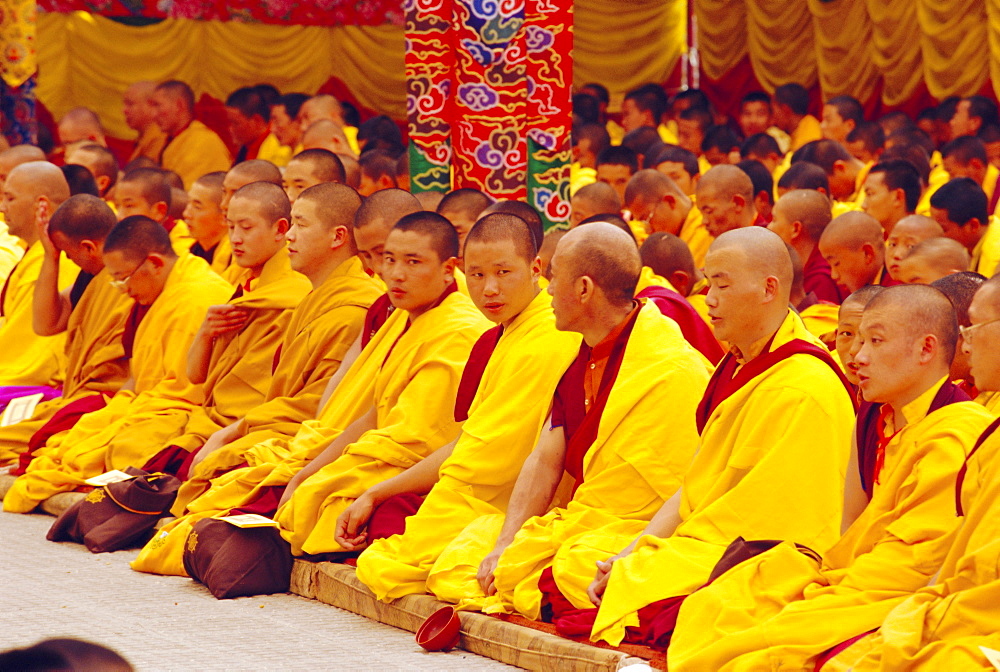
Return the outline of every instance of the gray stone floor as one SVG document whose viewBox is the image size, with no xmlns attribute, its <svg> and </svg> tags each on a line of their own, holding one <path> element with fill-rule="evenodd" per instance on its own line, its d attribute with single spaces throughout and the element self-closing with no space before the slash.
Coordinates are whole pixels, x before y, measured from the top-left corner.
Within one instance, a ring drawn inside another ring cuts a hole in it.
<svg viewBox="0 0 1000 672">
<path fill-rule="evenodd" d="M 127 566 L 136 551 L 93 555 L 80 545 L 50 543 L 43 537 L 54 519 L 47 515 L 0 514 L 0 650 L 28 645 L 53 636 L 71 636 L 91 640 L 118 650 L 140 671 L 169 670 L 508 670 L 517 669 L 466 652 L 426 653 L 415 644 L 412 634 L 317 602 L 288 594 L 217 601 L 203 587 L 186 578 L 153 576 L 134 572 Z"/>
</svg>

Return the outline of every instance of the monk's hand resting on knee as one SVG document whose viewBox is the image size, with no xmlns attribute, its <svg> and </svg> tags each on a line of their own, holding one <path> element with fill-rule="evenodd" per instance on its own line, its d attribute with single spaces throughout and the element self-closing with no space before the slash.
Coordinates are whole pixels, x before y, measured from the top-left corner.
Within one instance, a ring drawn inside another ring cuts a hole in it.
<svg viewBox="0 0 1000 672">
<path fill-rule="evenodd" d="M 362 550 L 367 544 L 367 534 L 366 530 L 367 524 L 377 503 L 374 498 L 369 492 L 365 492 L 343 511 L 339 517 L 336 524 L 335 541 L 348 551 L 355 551 Z"/>
<path fill-rule="evenodd" d="M 280 508 L 289 500 L 290 500 L 298 486 L 300 485 L 303 479 L 300 478 L 301 471 L 299 473 L 292 477 L 286 487 L 279 501 L 278 508 Z"/>
<path fill-rule="evenodd" d="M 477 578 L 482 589 L 485 595 L 490 596 L 494 595 L 498 592 L 494 584 L 495 579 L 494 575 L 499 559 L 505 548 L 497 547 L 487 555 L 481 563 L 477 574 Z"/>
<path fill-rule="evenodd" d="M 611 571 L 614 562 L 622 556 L 615 555 L 604 561 L 596 561 L 597 569 L 594 580 L 587 589 L 588 597 L 595 606 L 600 606 L 602 599 Z"/>
<path fill-rule="evenodd" d="M 198 450 L 192 461 L 192 467 L 200 463 L 212 453 L 222 448 L 235 439 L 238 435 L 238 430 L 239 420 L 222 429 L 216 431 L 208 438 L 202 448 Z"/>
<path fill-rule="evenodd" d="M 211 306 L 208 310 L 202 329 L 203 335 L 208 338 L 214 338 L 231 332 L 238 331 L 244 327 L 250 318 L 250 312 L 242 307 L 227 304 Z"/>
</svg>

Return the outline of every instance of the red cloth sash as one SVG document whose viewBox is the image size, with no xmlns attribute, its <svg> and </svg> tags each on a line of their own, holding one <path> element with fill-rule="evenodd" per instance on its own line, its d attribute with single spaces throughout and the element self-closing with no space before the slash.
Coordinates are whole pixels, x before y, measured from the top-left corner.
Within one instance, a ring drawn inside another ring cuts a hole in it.
<svg viewBox="0 0 1000 672">
<path fill-rule="evenodd" d="M 367 311 L 363 327 L 361 345 L 363 349 L 386 321 L 394 309 L 389 298 L 389 294 L 383 294 L 374 301 Z"/>
<path fill-rule="evenodd" d="M 486 331 L 475 343 L 463 371 L 457 393 L 454 414 L 456 422 L 463 422 L 468 419 L 469 410 L 481 383 L 483 375 L 493 353 L 503 333 L 503 326 L 501 325 Z"/>
<path fill-rule="evenodd" d="M 970 452 L 965 459 L 956 479 L 956 512 L 958 516 L 963 516 L 964 512 L 961 500 L 961 493 L 963 484 L 967 473 L 969 460 L 1000 426 L 1000 417 L 989 425 L 979 438 Z"/>
<path fill-rule="evenodd" d="M 858 452 L 858 463 L 862 487 L 870 500 L 878 469 L 880 436 L 879 426 L 882 404 L 869 402 L 862 402 L 859 409 L 856 427 L 856 440 Z M 969 396 L 958 386 L 947 381 L 933 398 L 928 414 L 951 404 L 970 400 Z M 887 439 L 881 447 L 883 454 Z"/>
<path fill-rule="evenodd" d="M 367 525 L 367 541 L 370 543 L 377 540 L 405 533 L 406 518 L 416 514 L 425 497 L 412 493 L 403 493 L 389 498 L 373 510 Z"/>
<path fill-rule="evenodd" d="M 142 469 L 150 473 L 164 473 L 176 476 L 182 480 L 187 480 L 189 468 L 197 451 L 188 451 L 176 445 L 168 445 L 147 461 Z"/>
<path fill-rule="evenodd" d="M 685 339 L 715 365 L 720 361 L 725 353 L 723 349 L 709 327 L 701 316 L 682 295 L 668 288 L 657 286 L 650 286 L 638 293 L 635 298 L 646 298 L 653 302 L 663 315 L 672 319 L 678 324 Z"/>
<path fill-rule="evenodd" d="M 877 631 L 877 628 L 855 636 L 839 644 L 825 652 L 818 658 L 814 668 L 814 672 L 819 672 L 824 665 L 829 661 L 858 641 Z"/>
<path fill-rule="evenodd" d="M 801 339 L 795 339 L 771 351 L 761 354 L 748 362 L 737 372 L 738 363 L 733 353 L 727 354 L 715 372 L 698 407 L 696 420 L 699 434 L 703 432 L 709 418 L 718 406 L 752 380 L 780 362 L 796 354 L 806 354 L 816 357 L 828 365 L 836 374 L 841 381 L 853 404 L 855 403 L 851 385 L 828 352 L 824 349 Z"/>
<path fill-rule="evenodd" d="M 45 445 L 54 435 L 72 428 L 80 419 L 85 414 L 99 410 L 107 405 L 107 398 L 102 394 L 98 393 L 81 398 L 62 407 L 29 439 L 28 450 L 20 455 L 18 464 L 11 473 L 15 475 L 24 474 L 27 467 L 34 457 L 34 452 Z"/>
<path fill-rule="evenodd" d="M 20 259 L 12 268 L 0 291 L 0 317 L 5 316 L 5 302 L 12 276 L 20 263 Z"/>
<path fill-rule="evenodd" d="M 143 305 L 135 302 L 127 318 L 122 338 L 125 359 L 131 359 L 133 354 L 134 344 L 138 328 L 150 308 L 150 305 Z"/>
</svg>

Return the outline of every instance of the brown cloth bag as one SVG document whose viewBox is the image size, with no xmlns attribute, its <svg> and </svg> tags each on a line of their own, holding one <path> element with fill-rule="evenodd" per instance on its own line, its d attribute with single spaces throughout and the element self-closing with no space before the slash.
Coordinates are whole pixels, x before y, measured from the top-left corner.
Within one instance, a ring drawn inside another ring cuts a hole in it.
<svg viewBox="0 0 1000 672">
<path fill-rule="evenodd" d="M 204 584 L 217 599 L 288 592 L 293 562 L 290 546 L 274 527 L 240 528 L 219 519 L 207 518 L 197 522 L 188 536 L 183 555 L 183 563 L 186 571 L 193 579 Z"/>
<path fill-rule="evenodd" d="M 48 532 L 47 539 L 51 541 L 69 541 L 82 542 L 92 553 L 102 553 L 140 546 L 149 539 L 158 520 L 168 512 L 174 501 L 181 482 L 175 477 L 159 473 L 152 474 L 130 466 L 125 471 L 136 478 L 107 485 L 94 490 L 59 516 Z"/>
</svg>

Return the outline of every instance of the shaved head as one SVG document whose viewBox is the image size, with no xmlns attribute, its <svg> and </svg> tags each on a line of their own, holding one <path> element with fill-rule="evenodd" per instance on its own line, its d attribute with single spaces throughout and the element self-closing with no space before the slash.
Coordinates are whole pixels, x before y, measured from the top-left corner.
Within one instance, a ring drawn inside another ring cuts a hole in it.
<svg viewBox="0 0 1000 672">
<path fill-rule="evenodd" d="M 570 222 L 572 227 L 578 226 L 582 221 L 598 214 L 619 214 L 622 208 L 622 204 L 617 192 L 609 184 L 602 182 L 595 182 L 579 189 L 571 198 L 572 213 Z"/>
<path fill-rule="evenodd" d="M 86 107 L 78 107 L 70 110 L 63 116 L 58 125 L 58 131 L 61 143 L 65 146 L 82 141 L 94 142 L 101 145 L 105 144 L 104 130 L 96 113 Z"/>
<path fill-rule="evenodd" d="M 510 214 L 496 213 L 480 218 L 474 225 L 466 238 L 465 244 L 466 248 L 471 244 L 480 243 L 495 243 L 505 241 L 511 241 L 519 256 L 529 264 L 537 257 L 537 250 L 534 237 L 526 222 L 521 218 Z"/>
<path fill-rule="evenodd" d="M 302 145 L 304 149 L 325 149 L 337 154 L 353 154 L 345 134 L 341 126 L 328 119 L 322 119 L 308 126 L 302 137 Z"/>
<path fill-rule="evenodd" d="M 676 183 L 666 175 L 654 169 L 645 169 L 637 172 L 631 177 L 625 189 L 624 207 L 632 206 L 637 201 L 647 205 L 656 203 L 668 193 L 672 193 L 678 197 L 688 198 Z"/>
<path fill-rule="evenodd" d="M 616 226 L 606 223 L 592 223 L 569 231 L 558 243 L 557 252 L 561 264 L 565 264 L 567 275 L 573 277 L 587 276 L 601 289 L 608 302 L 616 306 L 624 306 L 632 303 L 642 264 L 634 239 Z"/>
<path fill-rule="evenodd" d="M 955 309 L 959 325 L 968 327 L 971 323 L 969 316 L 969 308 L 974 296 L 978 290 L 986 281 L 985 277 L 975 272 L 965 271 L 946 276 L 931 283 L 931 286 L 939 290 L 947 296 Z"/>
<path fill-rule="evenodd" d="M 905 217 L 898 221 L 893 230 L 894 234 L 915 236 L 924 239 L 943 236 L 944 232 L 942 228 L 936 221 L 929 217 L 917 214 L 913 214 Z"/>
<path fill-rule="evenodd" d="M 127 217 L 120 222 L 108 233 L 103 246 L 103 254 L 107 255 L 112 252 L 120 252 L 122 256 L 131 261 L 139 261 L 151 254 L 156 253 L 168 258 L 176 258 L 168 233 L 161 224 L 145 216 L 137 215 Z"/>
<path fill-rule="evenodd" d="M 275 223 L 282 219 L 289 220 L 291 205 L 282 187 L 269 182 L 253 182 L 238 189 L 232 197 L 233 201 L 240 200 L 249 200 L 255 203 L 261 216 L 270 223 Z"/>
<path fill-rule="evenodd" d="M 864 307 L 876 296 L 886 288 L 881 285 L 866 285 L 848 296 L 840 305 L 852 304 L 856 304 Z"/>
<path fill-rule="evenodd" d="M 11 170 L 22 164 L 35 161 L 46 161 L 46 156 L 43 150 L 36 146 L 32 145 L 18 145 L 0 152 L 0 189 L 2 189 L 4 183 Z"/>
<path fill-rule="evenodd" d="M 344 183 L 346 179 L 344 166 L 340 158 L 334 153 L 324 149 L 307 149 L 292 157 L 291 162 L 303 162 L 308 166 L 313 176 L 320 182 L 329 182 Z"/>
<path fill-rule="evenodd" d="M 818 242 L 828 224 L 831 220 L 831 205 L 828 197 L 816 190 L 792 190 L 781 197 L 774 206 L 774 216 L 787 218 L 789 222 L 801 222 L 803 231 L 810 240 Z"/>
<path fill-rule="evenodd" d="M 41 161 L 20 164 L 10 172 L 4 185 L 3 193 L 2 208 L 10 233 L 22 239 L 30 245 L 37 241 L 38 237 L 35 221 L 38 203 L 43 200 L 49 202 L 49 212 L 54 212 L 56 208 L 70 197 L 70 188 L 62 170 L 49 162 Z"/>
<path fill-rule="evenodd" d="M 386 230 L 390 229 L 404 216 L 421 211 L 420 202 L 411 194 L 401 189 L 395 188 L 378 191 L 367 198 L 357 212 L 355 222 L 356 228 L 364 228 L 370 226 L 384 227 Z"/>
<path fill-rule="evenodd" d="M 298 116 L 305 129 L 321 120 L 327 120 L 335 123 L 339 126 L 344 125 L 342 106 L 334 96 L 326 94 L 322 94 L 310 98 L 301 105 Z"/>
<path fill-rule="evenodd" d="M 454 228 L 446 218 L 436 213 L 432 213 L 421 210 L 400 219 L 393 228 L 393 231 L 410 232 L 417 233 L 429 237 L 432 250 L 436 252 L 439 261 L 444 262 L 449 259 L 457 257 L 459 253 L 459 240 Z"/>
<path fill-rule="evenodd" d="M 824 231 L 820 239 L 823 244 L 837 245 L 849 249 L 856 249 L 865 244 L 878 245 L 881 249 L 884 245 L 884 231 L 878 221 L 874 218 L 861 211 L 851 211 L 839 216 L 831 221 Z"/>
<path fill-rule="evenodd" d="M 962 244 L 950 238 L 937 237 L 925 240 L 912 247 L 908 255 L 900 262 L 899 279 L 909 284 L 928 284 L 942 277 L 967 270 L 970 264 L 970 255 Z"/>
<path fill-rule="evenodd" d="M 84 194 L 69 197 L 53 214 L 48 225 L 49 234 L 60 233 L 75 242 L 86 240 L 98 242 L 104 240 L 117 223 L 117 218 L 109 206 L 100 197 Z"/>
<path fill-rule="evenodd" d="M 700 202 L 702 193 L 707 194 L 712 194 L 727 200 L 737 195 L 743 198 L 748 202 L 752 202 L 754 194 L 752 181 L 748 175 L 738 167 L 730 165 L 719 165 L 712 168 L 701 177 L 697 190 Z"/>
<path fill-rule="evenodd" d="M 682 271 L 693 278 L 696 270 L 694 259 L 689 247 L 686 243 L 675 235 L 663 232 L 657 232 L 652 234 L 645 240 L 640 249 L 642 264 L 652 269 L 655 274 L 668 279 L 677 271 Z"/>
<path fill-rule="evenodd" d="M 317 204 L 316 213 L 322 225 L 328 230 L 338 226 L 345 226 L 353 237 L 356 215 L 362 204 L 362 199 L 355 190 L 345 185 L 331 182 L 325 182 L 304 190 L 298 198 Z"/>
<path fill-rule="evenodd" d="M 959 334 L 955 309 L 948 296 L 936 288 L 926 285 L 899 285 L 886 288 L 871 299 L 866 307 L 865 312 L 885 311 L 890 313 L 887 319 L 906 327 L 906 333 L 914 340 L 922 338 L 929 333 L 938 339 L 945 368 L 949 368 L 954 356 Z"/>
<path fill-rule="evenodd" d="M 242 162 L 232 167 L 228 172 L 238 179 L 243 182 L 243 186 L 252 182 L 266 182 L 280 186 L 282 183 L 282 178 L 280 170 L 272 163 L 265 160 L 256 159 Z"/>
<path fill-rule="evenodd" d="M 517 216 L 525 221 L 534 238 L 536 249 L 540 249 L 545 233 L 541 216 L 535 208 L 521 201 L 502 199 L 493 203 L 480 212 L 480 218 L 490 214 L 501 213 Z"/>
<path fill-rule="evenodd" d="M 136 185 L 139 194 L 149 205 L 161 202 L 166 203 L 168 207 L 171 203 L 172 190 L 162 170 L 153 168 L 139 168 L 125 173 L 121 180 L 122 184 Z"/>
<path fill-rule="evenodd" d="M 727 232 L 719 236 L 711 245 L 709 253 L 735 249 L 741 252 L 747 268 L 762 277 L 776 277 L 786 292 L 793 280 L 793 271 L 792 262 L 784 242 L 775 234 L 761 227 L 748 227 Z"/>
</svg>

